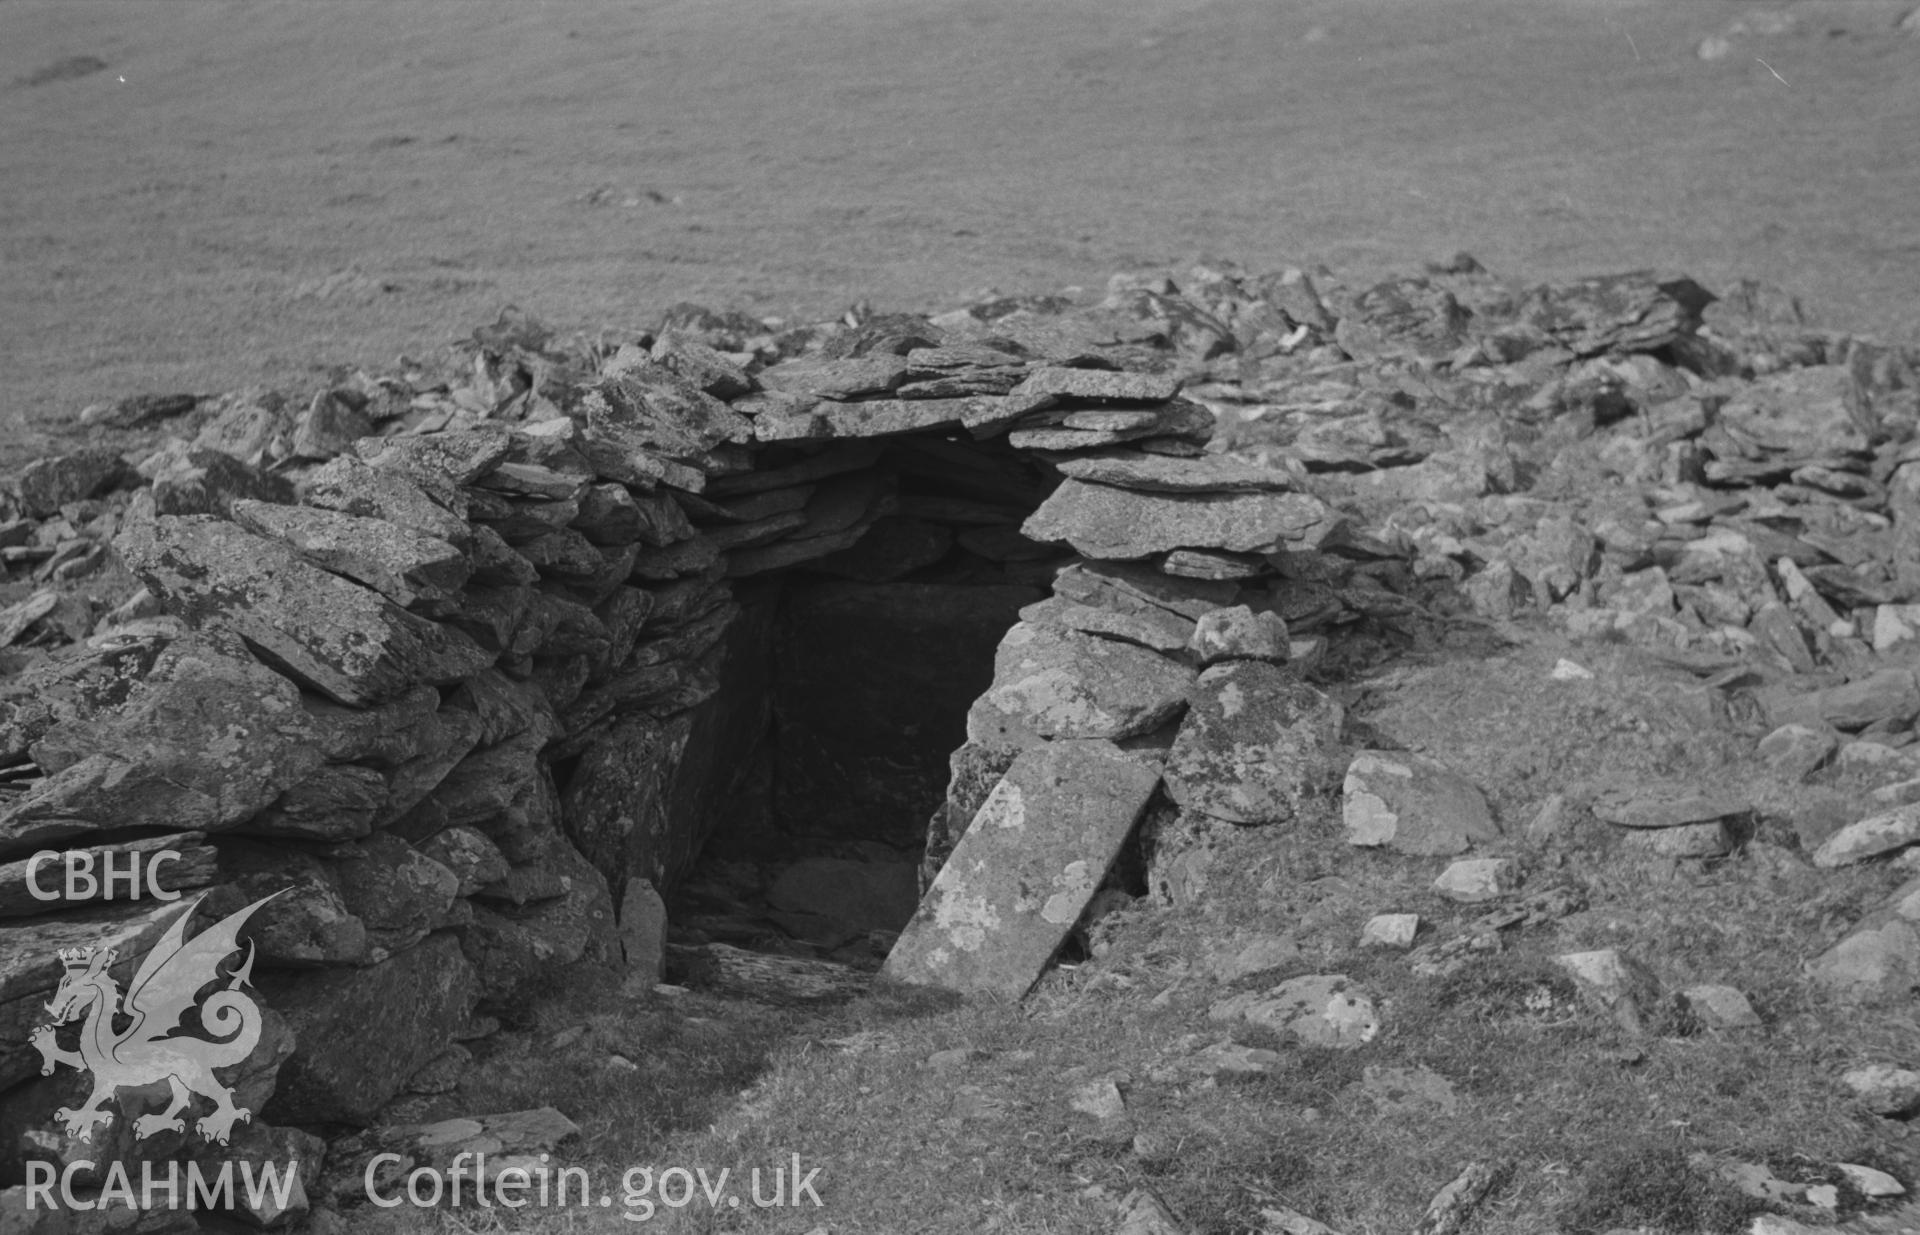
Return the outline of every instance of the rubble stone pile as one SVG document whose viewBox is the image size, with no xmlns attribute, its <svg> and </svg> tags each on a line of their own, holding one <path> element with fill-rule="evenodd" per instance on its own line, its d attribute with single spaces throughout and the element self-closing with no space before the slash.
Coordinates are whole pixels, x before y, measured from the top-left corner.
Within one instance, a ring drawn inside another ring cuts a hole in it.
<svg viewBox="0 0 1920 1235">
<path fill-rule="evenodd" d="M 182 909 L 151 892 L 185 893 L 208 922 L 264 898 L 246 934 L 270 1030 L 239 1072 L 246 1152 L 324 1156 L 301 1127 L 367 1125 L 394 1096 L 460 1065 L 478 1006 L 508 1001 L 560 964 L 620 958 L 616 911 L 677 889 L 712 845 L 797 845 L 818 834 L 885 848 L 923 871 L 896 913 L 837 920 L 830 893 L 785 904 L 794 954 L 958 989 L 1023 993 L 1106 893 L 1144 888 L 1169 904 L 1197 896 L 1220 829 L 1290 825 L 1348 777 L 1351 841 L 1459 853 L 1502 834 L 1478 792 L 1436 767 L 1370 751 L 1348 773 L 1342 710 L 1321 687 L 1425 621 L 1501 621 L 1541 613 L 1578 636 L 1633 640 L 1699 675 L 1698 705 L 1813 769 L 1908 744 L 1919 710 L 1920 383 L 1913 352 L 1807 328 L 1790 300 L 1746 284 L 1716 301 L 1687 278 L 1635 274 L 1529 289 L 1463 259 L 1361 290 L 1295 270 L 1259 277 L 1226 265 L 1114 279 L 1104 300 L 1000 296 L 936 316 L 863 313 L 797 328 L 681 305 L 640 339 L 570 342 L 515 314 L 475 333 L 453 372 L 350 373 L 304 402 L 266 391 L 133 399 L 86 413 L 102 432 L 174 433 L 143 453 L 103 445 L 32 463 L 17 476 L 0 536 L 12 600 L 0 614 L 0 1001 L 0 1183 L 15 1183 L 22 1143 L 66 1159 L 241 1152 L 178 1134 L 86 1144 L 52 1116 L 82 1082 L 68 1070 L 43 1079 L 32 1038 L 70 946 L 112 944 L 121 982 Z M 1822 963 L 1867 997 L 1920 963 L 1920 895 L 1869 924 L 1875 979 L 1848 957 Z M 926 721 L 950 765 L 860 753 L 941 703 L 942 640 L 991 653 L 992 667 L 954 665 L 955 715 Z M 1675 854 L 1720 852 L 1737 802 L 1648 815 L 1628 800 L 1605 816 L 1625 828 L 1673 832 Z M 1907 787 L 1890 787 L 1892 817 L 1834 837 L 1822 861 L 1854 861 L 1919 841 Z M 835 692 L 904 628 L 886 672 Z M 140 868 L 145 899 L 95 877 Z M 1457 827 L 1428 816 L 1431 800 L 1466 812 Z"/>
</svg>

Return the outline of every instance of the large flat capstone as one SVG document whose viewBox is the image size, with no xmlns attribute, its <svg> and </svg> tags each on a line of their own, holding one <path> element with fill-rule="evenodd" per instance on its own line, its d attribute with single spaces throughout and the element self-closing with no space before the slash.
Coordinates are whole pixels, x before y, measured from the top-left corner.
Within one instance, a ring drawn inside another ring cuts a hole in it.
<svg viewBox="0 0 1920 1235">
<path fill-rule="evenodd" d="M 1182 548 L 1258 553 L 1317 548 L 1341 527 L 1341 517 L 1318 498 L 1305 493 L 1283 492 L 1167 493 L 1136 490 L 1068 478 L 1028 519 L 1021 530 L 1032 541 L 1066 541 L 1083 554 L 1098 559 L 1131 559 Z"/>
<path fill-rule="evenodd" d="M 883 972 L 892 979 L 966 992 L 1020 997 L 1034 984 L 1094 894 L 1156 787 L 1158 776 L 1102 740 L 1057 741 L 1022 753 L 987 797 L 887 959 Z"/>
</svg>

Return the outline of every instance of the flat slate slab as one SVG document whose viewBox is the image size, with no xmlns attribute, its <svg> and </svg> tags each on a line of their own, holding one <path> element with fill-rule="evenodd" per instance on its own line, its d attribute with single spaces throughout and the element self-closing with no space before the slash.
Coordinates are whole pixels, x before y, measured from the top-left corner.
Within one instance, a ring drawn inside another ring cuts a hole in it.
<svg viewBox="0 0 1920 1235">
<path fill-rule="evenodd" d="M 1252 491 L 1284 492 L 1296 488 L 1294 477 L 1282 470 L 1263 467 L 1217 454 L 1187 459 L 1140 453 L 1118 451 L 1063 460 L 1056 466 L 1069 478 L 1121 488 L 1174 493 Z"/>
<path fill-rule="evenodd" d="M 1145 807 L 1159 777 L 1104 740 L 1058 741 L 1023 752 L 991 791 L 890 953 L 882 974 L 897 981 L 1017 998 L 1030 989 L 1081 915 Z"/>
<path fill-rule="evenodd" d="M 1284 492 L 1179 493 L 1148 492 L 1068 479 L 1028 518 L 1021 531 L 1032 540 L 1065 541 L 1090 558 L 1134 559 L 1181 548 L 1217 549 L 1248 554 L 1316 548 L 1342 526 L 1341 517 L 1319 499 L 1308 494 Z"/>
</svg>

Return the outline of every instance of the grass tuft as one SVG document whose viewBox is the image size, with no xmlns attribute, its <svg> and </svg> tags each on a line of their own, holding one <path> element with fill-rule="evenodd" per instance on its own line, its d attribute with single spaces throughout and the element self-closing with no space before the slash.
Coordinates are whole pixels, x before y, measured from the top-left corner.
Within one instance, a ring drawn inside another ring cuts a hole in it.
<svg viewBox="0 0 1920 1235">
<path fill-rule="evenodd" d="M 1595 1235 L 1618 1228 L 1647 1228 L 1682 1235 L 1695 1232 L 1730 1235 L 1743 1229 L 1755 1215 L 1767 1212 L 1767 1206 L 1693 1166 L 1679 1145 L 1644 1137 L 1603 1152 L 1583 1172 L 1579 1194 L 1562 1209 L 1559 1222 L 1573 1235 Z"/>
</svg>

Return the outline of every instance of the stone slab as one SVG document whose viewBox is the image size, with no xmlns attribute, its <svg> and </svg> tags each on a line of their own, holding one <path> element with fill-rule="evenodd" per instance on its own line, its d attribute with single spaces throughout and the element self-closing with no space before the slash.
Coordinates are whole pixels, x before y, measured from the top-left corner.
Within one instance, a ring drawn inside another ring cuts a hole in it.
<svg viewBox="0 0 1920 1235">
<path fill-rule="evenodd" d="M 1157 776 L 1104 741 L 1069 741 L 1023 752 L 990 794 L 931 887 L 888 958 L 883 973 L 892 979 L 978 994 L 1018 998 L 1034 984 L 1091 899 L 1156 788 Z"/>
<path fill-rule="evenodd" d="M 1156 493 L 1068 479 L 1029 517 L 1021 530 L 1032 540 L 1066 542 L 1088 557 L 1103 559 L 1136 559 L 1184 547 L 1255 553 L 1317 548 L 1342 526 L 1342 518 L 1318 498 L 1298 492 Z"/>
</svg>

